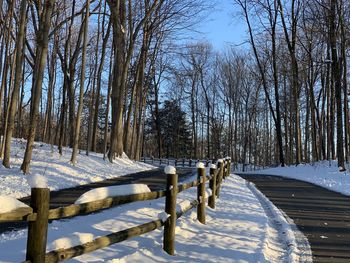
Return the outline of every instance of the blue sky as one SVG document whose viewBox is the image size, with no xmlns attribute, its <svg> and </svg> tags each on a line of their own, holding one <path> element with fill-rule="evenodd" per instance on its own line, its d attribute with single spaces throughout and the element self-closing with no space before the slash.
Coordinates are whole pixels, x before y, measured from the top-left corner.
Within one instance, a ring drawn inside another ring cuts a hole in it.
<svg viewBox="0 0 350 263">
<path fill-rule="evenodd" d="M 212 43 L 214 48 L 217 50 L 223 50 L 228 44 L 239 45 L 245 42 L 247 38 L 246 31 L 246 25 L 243 19 L 239 14 L 239 9 L 233 4 L 233 0 L 222 0 L 220 1 L 216 1 L 215 5 L 216 5 L 215 9 L 210 14 L 207 19 L 203 24 L 198 27 L 198 30 L 202 32 L 199 37 L 199 39 L 206 40 Z"/>
</svg>

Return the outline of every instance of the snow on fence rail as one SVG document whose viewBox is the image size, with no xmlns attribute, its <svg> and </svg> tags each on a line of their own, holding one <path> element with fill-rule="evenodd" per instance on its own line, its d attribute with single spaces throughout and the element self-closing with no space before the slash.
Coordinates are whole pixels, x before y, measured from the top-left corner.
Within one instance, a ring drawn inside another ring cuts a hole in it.
<svg viewBox="0 0 350 263">
<path fill-rule="evenodd" d="M 209 175 L 206 176 L 205 168 L 203 164 L 197 166 L 198 174 L 196 180 L 178 185 L 177 175 L 175 169 L 165 169 L 167 174 L 167 185 L 165 190 L 120 196 L 111 197 L 100 200 L 79 204 L 75 204 L 54 209 L 49 209 L 49 202 L 50 190 L 47 188 L 32 188 L 30 207 L 25 207 L 19 208 L 11 212 L 0 214 L 0 222 L 28 221 L 28 230 L 26 260 L 27 263 L 58 262 L 73 258 L 111 245 L 133 237 L 139 236 L 164 226 L 163 248 L 169 255 L 174 255 L 175 231 L 176 220 L 192 208 L 197 207 L 197 218 L 201 223 L 205 224 L 206 181 L 209 180 L 209 187 L 211 190 L 211 195 L 208 199 L 208 204 L 211 208 L 215 208 L 215 199 L 219 197 L 221 185 L 223 181 L 230 173 L 230 159 L 218 161 L 218 169 L 215 165 L 211 165 Z M 49 220 L 66 218 L 94 212 L 124 204 L 138 201 L 158 199 L 165 196 L 165 217 L 137 226 L 94 239 L 93 241 L 65 249 L 59 249 L 46 253 L 46 249 L 48 225 Z M 176 211 L 176 197 L 179 192 L 197 186 L 197 199 L 186 203 L 186 206 L 181 205 L 181 211 Z"/>
</svg>

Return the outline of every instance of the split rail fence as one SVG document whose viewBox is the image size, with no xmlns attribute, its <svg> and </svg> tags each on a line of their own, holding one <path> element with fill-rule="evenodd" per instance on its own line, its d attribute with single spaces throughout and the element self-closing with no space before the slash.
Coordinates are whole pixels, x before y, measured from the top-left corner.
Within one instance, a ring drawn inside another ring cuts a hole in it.
<svg viewBox="0 0 350 263">
<path fill-rule="evenodd" d="M 198 162 L 202 162 L 203 163 L 207 166 L 211 163 L 215 163 L 216 159 L 211 160 L 209 159 L 198 159 L 176 158 L 163 158 L 145 157 L 141 157 L 141 161 L 145 163 L 162 166 L 167 165 L 173 165 L 177 167 L 195 167 Z M 238 171 L 254 171 L 259 170 L 270 167 L 274 167 L 275 166 L 270 166 L 264 167 L 266 166 L 257 165 L 253 163 L 243 163 L 245 164 L 232 163 L 231 166 L 233 170 Z"/>
<path fill-rule="evenodd" d="M 141 160 L 142 161 L 149 164 L 160 165 L 172 165 L 176 167 L 196 167 L 196 165 L 198 162 L 202 162 L 203 163 L 208 167 L 210 163 L 214 163 L 217 161 L 215 160 L 204 159 L 202 160 L 196 159 L 176 158 L 178 159 L 172 158 L 160 158 L 146 157 L 142 157 Z"/>
<path fill-rule="evenodd" d="M 220 194 L 220 190 L 224 179 L 230 174 L 230 159 L 219 161 L 217 167 L 212 165 L 208 176 L 204 167 L 197 168 L 197 179 L 191 182 L 187 182 L 182 184 L 178 184 L 178 177 L 176 172 L 167 174 L 167 184 L 165 190 L 155 191 L 144 193 L 113 197 L 81 204 L 74 204 L 54 209 L 49 209 L 50 190 L 46 188 L 32 188 L 30 207 L 17 209 L 11 212 L 0 214 L 0 222 L 9 222 L 24 221 L 28 222 L 28 231 L 26 257 L 25 263 L 59 262 L 79 256 L 143 234 L 147 233 L 164 226 L 163 241 L 163 248 L 169 255 L 174 255 L 175 245 L 175 232 L 176 220 L 189 210 L 197 207 L 197 218 L 202 224 L 206 224 L 206 200 L 211 208 L 215 208 L 215 203 Z M 157 199 L 165 196 L 165 213 L 168 215 L 166 220 L 159 219 L 114 233 L 99 237 L 90 242 L 75 246 L 70 248 L 54 250 L 46 253 L 46 249 L 48 226 L 49 220 L 63 219 L 95 212 L 124 204 L 140 201 Z M 197 199 L 191 201 L 189 205 L 180 211 L 176 211 L 176 200 L 177 194 L 193 187 L 197 187 Z M 211 193 L 207 201 L 205 195 L 206 189 L 206 181 L 209 181 L 209 186 Z"/>
</svg>

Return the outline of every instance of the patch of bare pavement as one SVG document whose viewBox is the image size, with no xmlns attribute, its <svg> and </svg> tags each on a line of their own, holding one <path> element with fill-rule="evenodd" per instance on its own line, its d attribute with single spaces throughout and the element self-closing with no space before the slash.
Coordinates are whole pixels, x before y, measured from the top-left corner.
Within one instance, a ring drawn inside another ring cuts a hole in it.
<svg viewBox="0 0 350 263">
<path fill-rule="evenodd" d="M 75 187 L 63 189 L 56 191 L 52 191 L 50 194 L 50 209 L 65 206 L 72 204 L 84 193 L 92 189 L 101 187 L 105 187 L 114 185 L 133 184 L 137 183 L 142 184 L 147 184 L 152 191 L 164 189 L 166 185 L 166 177 L 162 169 L 153 169 L 155 170 L 144 171 L 114 178 L 113 179 L 109 179 L 99 182 L 92 183 Z M 28 223 L 22 222 L 13 222 L 9 223 L 0 223 L 0 234 L 8 231 L 15 230 L 26 227 Z M 177 172 L 179 176 L 179 182 L 181 182 L 192 176 L 194 172 L 194 168 L 178 168 Z M 20 198 L 19 200 L 27 204 L 31 203 L 30 202 L 30 197 Z"/>
<path fill-rule="evenodd" d="M 313 262 L 340 263 L 350 262 L 350 197 L 342 195 L 312 184 L 296 180 L 276 176 L 260 175 L 238 174 L 243 178 L 255 184 L 256 187 L 280 209 L 286 213 L 294 222 L 301 232 L 302 231 L 309 241 L 313 255 Z"/>
</svg>

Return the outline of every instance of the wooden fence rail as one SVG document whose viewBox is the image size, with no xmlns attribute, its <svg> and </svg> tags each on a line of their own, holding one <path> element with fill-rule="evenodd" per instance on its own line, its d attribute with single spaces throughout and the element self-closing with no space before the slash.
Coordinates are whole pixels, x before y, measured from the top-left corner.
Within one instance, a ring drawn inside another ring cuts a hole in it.
<svg viewBox="0 0 350 263">
<path fill-rule="evenodd" d="M 149 157 L 143 156 L 142 158 L 141 156 L 141 161 L 150 164 L 163 166 L 164 165 L 173 165 L 176 167 L 195 167 L 198 162 L 202 162 L 203 163 L 208 167 L 210 163 L 216 163 L 217 159 L 198 159 L 176 158 L 159 158 Z M 244 164 L 235 162 L 237 163 L 232 164 L 232 168 L 237 171 L 254 171 L 259 170 L 270 167 L 276 167 L 274 166 L 268 166 L 260 165 L 252 163 L 244 163 Z M 231 167 L 231 162 L 230 164 L 230 169 Z"/>
<path fill-rule="evenodd" d="M 205 224 L 205 208 L 206 199 L 205 195 L 206 181 L 209 181 L 209 186 L 211 190 L 211 195 L 208 199 L 208 203 L 210 207 L 215 208 L 215 200 L 219 196 L 222 180 L 229 176 L 230 170 L 230 159 L 218 163 L 218 170 L 215 165 L 211 165 L 209 175 L 206 175 L 206 171 L 204 165 L 197 162 L 197 167 L 198 176 L 196 180 L 178 185 L 176 172 L 167 174 L 167 186 L 165 190 L 157 191 L 146 193 L 118 196 L 76 205 L 76 204 L 49 210 L 49 189 L 45 188 L 41 189 L 37 188 L 32 189 L 31 202 L 31 207 L 18 209 L 10 213 L 0 214 L 0 222 L 29 221 L 29 227 L 27 243 L 27 249 L 26 262 L 38 263 L 45 262 L 58 262 L 88 253 L 125 240 L 134 237 L 144 234 L 164 226 L 163 249 L 172 256 L 175 250 L 175 230 L 176 220 L 186 212 L 192 208 L 197 207 L 197 218 L 201 223 Z M 69 248 L 56 250 L 46 253 L 47 232 L 49 220 L 66 218 L 90 213 L 132 202 L 157 199 L 166 196 L 166 200 L 165 213 L 169 216 L 164 222 L 160 219 L 104 236 L 97 238 L 90 242 Z M 181 211 L 176 211 L 176 194 L 193 187 L 197 187 L 197 200 L 193 200 L 190 205 Z M 205 163 L 208 167 L 209 162 Z"/>
<path fill-rule="evenodd" d="M 208 167 L 210 163 L 214 163 L 218 160 L 216 159 L 196 159 L 176 158 L 178 159 L 172 158 L 160 158 L 146 157 L 142 157 L 141 160 L 143 162 L 156 165 L 172 165 L 176 167 L 196 167 L 197 163 L 202 162 L 200 163 L 204 163 L 206 167 Z"/>
<path fill-rule="evenodd" d="M 117 243 L 124 241 L 128 239 L 142 235 L 164 226 L 165 222 L 159 219 L 144 224 L 127 229 L 101 237 L 97 238 L 90 242 L 73 247 L 65 249 L 55 250 L 47 253 L 45 258 L 45 262 L 57 262 L 73 258 L 111 245 Z M 176 219 L 180 218 L 184 214 L 188 211 L 197 206 L 197 200 L 193 200 L 188 207 L 182 211 L 176 212 Z"/>
</svg>

